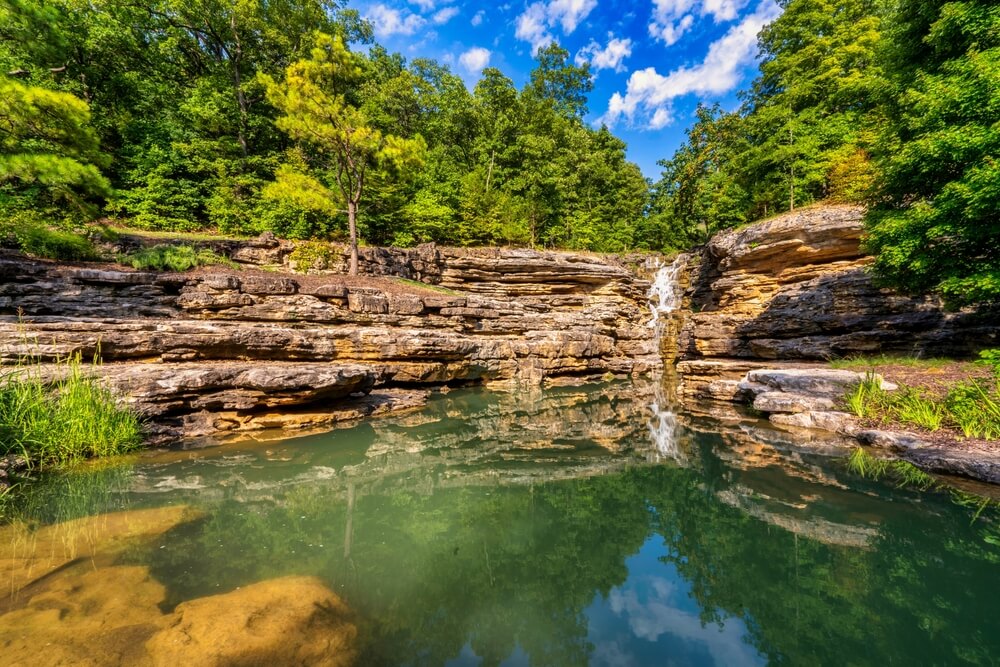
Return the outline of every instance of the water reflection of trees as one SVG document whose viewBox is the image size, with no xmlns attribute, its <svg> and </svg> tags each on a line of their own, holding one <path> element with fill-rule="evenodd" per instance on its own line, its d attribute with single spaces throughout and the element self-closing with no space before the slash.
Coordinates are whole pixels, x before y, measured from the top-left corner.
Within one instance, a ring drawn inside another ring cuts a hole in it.
<svg viewBox="0 0 1000 667">
<path fill-rule="evenodd" d="M 976 663 L 1000 654 L 1000 640 L 987 631 L 1000 609 L 1000 596 L 984 594 L 994 584 L 998 557 L 992 516 L 970 523 L 972 513 L 934 497 L 921 497 L 856 479 L 830 461 L 777 436 L 737 427 L 680 426 L 677 434 L 685 465 L 649 465 L 648 396 L 619 388 L 594 391 L 567 389 L 539 396 L 458 392 L 409 417 L 373 423 L 333 436 L 340 448 L 309 441 L 276 453 L 288 461 L 266 464 L 266 450 L 245 450 L 241 465 L 163 463 L 143 470 L 137 491 L 154 489 L 158 479 L 197 472 L 206 489 L 134 494 L 135 502 L 210 502 L 207 518 L 175 529 L 161 550 L 131 554 L 167 584 L 173 602 L 288 574 L 318 574 L 359 613 L 365 664 L 442 664 L 469 647 L 490 666 L 521 650 L 537 665 L 580 665 L 592 655 L 586 611 L 597 596 L 607 598 L 628 579 L 627 561 L 650 539 L 663 540 L 666 562 L 686 580 L 706 622 L 742 618 L 751 644 L 772 662 L 793 664 Z"/>
</svg>

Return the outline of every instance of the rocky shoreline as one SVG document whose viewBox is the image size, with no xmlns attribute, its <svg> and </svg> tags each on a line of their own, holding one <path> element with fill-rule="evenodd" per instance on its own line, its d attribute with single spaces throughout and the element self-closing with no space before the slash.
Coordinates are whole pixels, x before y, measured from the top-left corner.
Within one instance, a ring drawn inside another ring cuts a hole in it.
<svg viewBox="0 0 1000 667">
<path fill-rule="evenodd" d="M 682 276 L 685 288 L 684 307 L 674 313 L 672 326 L 678 331 L 678 396 L 686 409 L 704 413 L 726 403 L 745 405 L 768 417 L 772 424 L 802 435 L 809 430 L 830 432 L 911 462 L 926 471 L 1000 484 L 1000 447 L 982 447 L 960 441 L 941 443 L 910 432 L 871 428 L 840 409 L 843 395 L 864 377 L 860 373 L 830 369 L 827 360 L 869 354 L 903 354 L 918 357 L 971 357 L 980 350 L 1000 345 L 1000 314 L 993 311 L 947 311 L 937 299 L 909 297 L 876 286 L 864 268 L 872 261 L 861 249 L 863 210 L 853 206 L 826 206 L 791 213 L 718 235 L 689 261 Z"/>
<path fill-rule="evenodd" d="M 43 362 L 42 373 L 58 374 L 57 360 L 79 354 L 84 360 L 99 355 L 102 362 L 90 370 L 147 419 L 152 443 L 191 437 L 205 438 L 273 428 L 313 428 L 348 419 L 418 406 L 429 387 L 476 382 L 508 387 L 604 376 L 639 376 L 663 367 L 646 297 L 650 284 L 615 257 L 521 250 L 420 248 L 412 251 L 365 248 L 361 266 L 368 276 L 351 279 L 329 269 L 318 275 L 281 274 L 291 253 L 286 243 L 266 238 L 228 249 L 231 257 L 244 260 L 245 269 L 212 268 L 185 274 L 142 272 L 119 267 L 59 264 L 8 253 L 0 257 L 0 362 L 10 367 L 27 358 Z"/>
<path fill-rule="evenodd" d="M 865 269 L 870 260 L 860 249 L 862 211 L 856 207 L 830 206 L 799 211 L 718 235 L 700 251 L 679 260 L 675 268 L 678 303 L 654 319 L 649 292 L 658 258 L 487 248 L 361 249 L 361 277 L 345 277 L 344 254 L 331 245 L 322 250 L 265 236 L 251 241 L 214 241 L 207 244 L 239 268 L 205 268 L 184 274 L 137 271 L 114 265 L 70 265 L 0 253 L 0 372 L 9 372 L 24 358 L 36 360 L 50 377 L 66 371 L 55 362 L 73 355 L 102 358 L 91 370 L 147 420 L 150 445 L 184 440 L 209 444 L 275 429 L 317 430 L 347 421 L 420 407 L 434 388 L 474 383 L 500 388 L 534 387 L 603 378 L 654 375 L 676 362 L 679 402 L 691 414 L 710 414 L 726 403 L 747 405 L 802 438 L 806 429 L 825 431 L 890 452 L 928 471 L 1000 483 L 1000 451 L 867 427 L 840 410 L 837 403 L 859 374 L 829 369 L 832 358 L 878 353 L 962 357 L 1000 344 L 1000 312 L 946 311 L 936 299 L 906 297 L 874 285 Z M 122 236 L 120 251 L 145 240 Z"/>
</svg>

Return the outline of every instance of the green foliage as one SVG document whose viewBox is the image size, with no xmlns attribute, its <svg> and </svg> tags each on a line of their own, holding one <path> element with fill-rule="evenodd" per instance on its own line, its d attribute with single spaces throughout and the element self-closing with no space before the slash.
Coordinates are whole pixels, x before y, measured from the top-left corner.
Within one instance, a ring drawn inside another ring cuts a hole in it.
<svg viewBox="0 0 1000 667">
<path fill-rule="evenodd" d="M 990 383 L 980 380 L 972 380 L 955 385 L 950 389 L 945 400 L 948 412 L 956 425 L 966 437 L 989 439 L 1000 439 L 1000 385 L 996 380 Z"/>
<path fill-rule="evenodd" d="M 37 257 L 68 261 L 84 261 L 100 259 L 96 248 L 88 238 L 78 233 L 61 229 L 55 229 L 46 224 L 36 215 L 26 212 L 11 215 L 0 223 L 0 238 L 6 238 L 8 243 L 18 248 L 24 253 Z"/>
<path fill-rule="evenodd" d="M 231 268 L 237 266 L 232 262 L 209 249 L 187 245 L 159 244 L 140 249 L 119 258 L 120 262 L 141 270 L 183 272 L 200 266 L 215 265 L 224 265 Z"/>
<path fill-rule="evenodd" d="M 1000 5 L 986 1 L 904 0 L 898 4 L 887 43 L 886 123 L 875 155 L 881 173 L 873 206 L 867 219 L 869 249 L 877 255 L 875 271 L 884 283 L 912 292 L 938 291 L 952 305 L 1000 302 L 1000 137 L 1000 97 L 996 92 L 1000 79 Z"/>
<path fill-rule="evenodd" d="M 142 443 L 141 423 L 135 414 L 119 405 L 115 397 L 86 371 L 78 355 L 63 361 L 55 371 L 57 379 L 50 383 L 44 379 L 41 368 L 30 360 L 0 375 L 0 452 L 20 454 L 32 462 L 44 465 L 61 463 L 87 457 L 116 455 L 137 449 Z"/>
<path fill-rule="evenodd" d="M 977 363 L 991 367 L 995 375 L 1000 376 L 1000 349 L 996 348 L 981 351 L 979 355 L 980 359 Z"/>
<path fill-rule="evenodd" d="M 885 423 L 895 422 L 915 426 L 933 432 L 945 427 L 959 429 L 966 437 L 996 440 L 1000 438 L 1000 380 L 986 381 L 975 379 L 957 383 L 950 387 L 943 399 L 928 395 L 925 391 L 913 388 L 904 388 L 893 393 L 882 388 L 880 377 L 870 371 L 861 382 L 845 394 L 844 401 L 848 409 L 859 418 L 875 420 Z"/>
<path fill-rule="evenodd" d="M 659 162 L 664 169 L 660 181 L 654 185 L 651 218 L 662 231 L 667 247 L 682 249 L 707 241 L 711 234 L 752 220 L 820 201 L 857 202 L 866 199 L 877 174 L 869 156 L 879 116 L 874 111 L 880 68 L 876 55 L 880 40 L 882 20 L 878 10 L 868 0 L 788 0 L 780 17 L 764 28 L 759 37 L 762 57 L 761 74 L 744 94 L 744 105 L 737 113 L 725 113 L 718 107 L 699 107 L 686 141 L 670 159 Z"/>
<path fill-rule="evenodd" d="M 68 206 L 84 218 L 91 210 L 92 201 L 109 195 L 110 185 L 97 166 L 105 160 L 98 150 L 99 139 L 90 124 L 90 109 L 85 102 L 71 94 L 22 83 L 0 75 L 0 117 L 4 120 L 0 132 L 0 202 L 3 208 L 48 210 Z"/>
<path fill-rule="evenodd" d="M 313 270 L 327 270 L 339 257 L 339 250 L 329 243 L 317 241 L 305 241 L 297 243 L 288 258 L 296 271 L 303 273 L 307 273 Z"/>
</svg>

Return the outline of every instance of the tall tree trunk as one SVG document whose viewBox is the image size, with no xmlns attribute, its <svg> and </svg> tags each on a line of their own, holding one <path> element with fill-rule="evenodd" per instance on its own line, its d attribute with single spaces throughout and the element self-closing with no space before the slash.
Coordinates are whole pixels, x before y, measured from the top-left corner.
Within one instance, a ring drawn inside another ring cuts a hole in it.
<svg viewBox="0 0 1000 667">
<path fill-rule="evenodd" d="M 350 249 L 350 263 L 349 274 L 355 277 L 358 273 L 358 248 L 357 225 L 357 202 L 352 200 L 348 202 L 349 241 Z"/>
</svg>

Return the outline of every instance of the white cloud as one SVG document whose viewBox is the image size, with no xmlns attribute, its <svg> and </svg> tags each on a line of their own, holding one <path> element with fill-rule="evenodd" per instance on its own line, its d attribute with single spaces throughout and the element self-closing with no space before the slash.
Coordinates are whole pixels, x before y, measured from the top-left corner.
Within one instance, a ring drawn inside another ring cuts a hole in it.
<svg viewBox="0 0 1000 667">
<path fill-rule="evenodd" d="M 453 6 L 443 8 L 435 13 L 432 18 L 433 22 L 438 25 L 443 25 L 459 14 L 459 8 Z"/>
<path fill-rule="evenodd" d="M 377 4 L 370 7 L 365 15 L 366 19 L 371 22 L 376 35 L 380 37 L 388 37 L 396 34 L 405 35 L 411 35 L 415 33 L 426 24 L 426 20 L 420 16 L 403 10 L 394 9 L 383 4 Z"/>
<path fill-rule="evenodd" d="M 409 0 L 411 4 L 418 6 L 422 11 L 426 12 L 434 9 L 436 4 L 436 0 Z"/>
<path fill-rule="evenodd" d="M 693 15 L 685 15 L 677 21 L 659 22 L 655 21 L 649 24 L 649 29 L 650 35 L 656 39 L 663 41 L 666 46 L 670 46 L 676 43 L 693 25 L 694 19 Z"/>
<path fill-rule="evenodd" d="M 549 30 L 560 25 L 564 34 L 571 34 L 597 5 L 597 0 L 550 0 L 531 3 L 517 19 L 515 34 L 517 38 L 531 43 L 533 51 L 548 44 L 554 39 Z"/>
<path fill-rule="evenodd" d="M 674 44 L 693 26 L 696 14 L 702 17 L 711 16 L 716 23 L 732 21 L 737 18 L 741 10 L 750 0 L 654 0 L 653 14 L 648 29 L 651 36 L 662 41 L 668 46 Z"/>
<path fill-rule="evenodd" d="M 612 69 L 617 72 L 624 71 L 623 60 L 632 54 L 632 39 L 616 39 L 612 33 L 608 33 L 609 40 L 606 46 L 602 48 L 598 42 L 592 40 L 577 53 L 575 61 L 578 66 L 588 62 L 594 70 L 607 69 Z"/>
<path fill-rule="evenodd" d="M 482 71 L 489 63 L 491 56 L 491 51 L 482 47 L 474 47 L 462 53 L 459 57 L 459 62 L 461 66 L 471 74 L 476 74 Z"/>
<path fill-rule="evenodd" d="M 757 52 L 757 35 L 765 25 L 777 18 L 781 10 L 774 0 L 763 0 L 754 13 L 747 16 L 724 35 L 710 45 L 706 57 L 699 65 L 681 67 L 664 76 L 651 67 L 633 72 L 629 79 L 625 95 L 616 92 L 610 100 L 607 112 L 601 120 L 611 126 L 624 117 L 631 123 L 635 123 L 637 114 L 641 116 L 647 128 L 660 129 L 671 122 L 670 104 L 676 98 L 690 94 L 705 96 L 725 94 L 737 87 L 742 80 L 744 68 L 754 60 Z"/>
<path fill-rule="evenodd" d="M 485 14 L 485 10 L 480 10 L 473 16 L 470 22 L 473 27 L 479 26 L 483 21 Z"/>
</svg>

